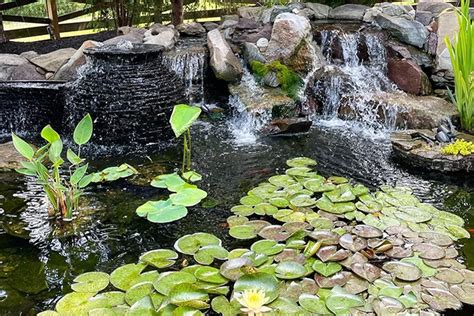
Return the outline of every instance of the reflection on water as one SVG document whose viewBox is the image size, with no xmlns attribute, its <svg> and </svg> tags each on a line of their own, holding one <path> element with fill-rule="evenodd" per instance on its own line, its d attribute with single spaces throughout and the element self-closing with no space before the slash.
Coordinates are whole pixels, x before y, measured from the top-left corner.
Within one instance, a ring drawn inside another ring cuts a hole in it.
<svg viewBox="0 0 474 316">
<path fill-rule="evenodd" d="M 173 148 L 162 152 L 139 157 L 124 157 L 92 162 L 97 169 L 120 162 L 127 162 L 137 167 L 143 173 L 138 178 L 92 187 L 86 197 L 82 212 L 73 223 L 59 225 L 45 219 L 46 210 L 43 197 L 38 192 L 38 186 L 31 180 L 23 181 L 21 177 L 13 173 L 0 173 L 0 273 L 0 314 L 16 314 L 29 311 L 32 307 L 38 310 L 53 306 L 61 293 L 69 291 L 68 285 L 77 274 L 92 270 L 111 271 L 118 266 L 127 262 L 135 262 L 141 252 L 161 247 L 171 247 L 175 239 L 186 233 L 202 231 L 215 233 L 229 247 L 239 246 L 241 242 L 233 240 L 226 234 L 225 220 L 230 214 L 229 209 L 253 186 L 266 179 L 272 174 L 282 172 L 287 158 L 306 155 L 319 161 L 318 169 L 321 174 L 347 176 L 370 187 L 384 184 L 409 186 L 422 201 L 432 203 L 439 208 L 452 211 L 464 218 L 469 229 L 474 226 L 474 179 L 462 175 L 444 176 L 414 170 L 408 171 L 392 159 L 388 139 L 381 134 L 372 135 L 347 125 L 322 122 L 317 124 L 308 135 L 289 138 L 260 138 L 250 145 L 241 144 L 236 146 L 234 137 L 240 135 L 234 130 L 230 130 L 227 122 L 219 123 L 199 123 L 193 129 L 193 160 L 196 170 L 205 175 L 202 186 L 220 204 L 210 209 L 199 207 L 192 208 L 189 215 L 179 222 L 166 225 L 151 224 L 135 215 L 135 208 L 147 200 L 160 198 L 161 192 L 157 189 L 149 187 L 144 179 L 171 170 L 180 164 L 180 150 Z M 474 269 L 474 241 L 465 242 L 464 253 L 469 267 Z"/>
</svg>

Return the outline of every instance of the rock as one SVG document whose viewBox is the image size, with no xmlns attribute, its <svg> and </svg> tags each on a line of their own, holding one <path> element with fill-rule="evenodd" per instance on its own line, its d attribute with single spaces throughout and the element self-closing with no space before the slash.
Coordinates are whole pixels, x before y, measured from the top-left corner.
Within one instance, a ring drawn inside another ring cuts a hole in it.
<svg viewBox="0 0 474 316">
<path fill-rule="evenodd" d="M 103 44 L 95 41 L 87 40 L 81 46 L 71 57 L 68 62 L 59 68 L 59 70 L 54 74 L 53 79 L 56 80 L 73 80 L 77 78 L 77 72 L 79 67 L 85 64 L 86 59 L 83 53 L 85 49 L 102 46 Z"/>
<path fill-rule="evenodd" d="M 271 37 L 272 31 L 272 24 L 266 24 L 255 29 L 243 29 L 245 30 L 235 28 L 235 29 L 232 35 L 232 42 L 238 44 L 246 42 L 256 43 L 260 38 L 266 38 L 268 41 Z"/>
<path fill-rule="evenodd" d="M 322 67 L 325 63 L 326 59 L 323 55 L 319 46 L 308 41 L 304 41 L 297 49 L 295 53 L 287 59 L 285 60 L 285 64 L 289 67 L 303 76 L 304 76 L 310 71 L 314 68 L 318 69 Z"/>
<path fill-rule="evenodd" d="M 198 36 L 202 35 L 206 33 L 206 29 L 199 23 L 195 22 L 189 22 L 191 23 L 181 24 L 176 27 L 176 28 L 180 33 L 189 36 Z"/>
<path fill-rule="evenodd" d="M 21 53 L 20 56 L 25 58 L 29 60 L 29 59 L 39 56 L 39 54 L 37 52 L 33 51 L 28 51 Z"/>
<path fill-rule="evenodd" d="M 419 22 L 415 21 L 408 20 L 404 18 L 399 17 L 395 17 L 383 14 L 379 14 L 375 19 L 376 23 L 382 28 L 388 31 L 391 35 L 396 37 L 403 42 L 417 47 L 422 48 L 427 38 L 429 33 L 426 29 L 424 25 Z"/>
<path fill-rule="evenodd" d="M 365 13 L 368 8 L 369 10 L 369 7 L 364 5 L 354 4 L 347 4 L 336 7 L 330 10 L 329 14 L 329 18 L 331 19 L 342 20 L 357 20 L 362 21 Z"/>
<path fill-rule="evenodd" d="M 264 9 L 264 7 L 241 7 L 237 9 L 237 15 L 241 18 L 250 19 L 256 21 L 258 21 L 259 18 Z"/>
<path fill-rule="evenodd" d="M 144 44 L 151 45 L 158 45 L 162 46 L 167 50 L 171 50 L 175 45 L 178 39 L 178 37 L 175 30 L 169 29 L 163 31 L 157 35 L 146 38 Z"/>
<path fill-rule="evenodd" d="M 270 87 L 275 88 L 279 86 L 280 84 L 276 73 L 272 71 L 269 71 L 262 79 L 262 83 L 267 86 Z"/>
<path fill-rule="evenodd" d="M 210 31 L 219 27 L 219 24 L 212 22 L 207 22 L 203 24 L 203 25 L 206 30 L 206 31 Z"/>
<path fill-rule="evenodd" d="M 27 59 L 18 55 L 10 54 L 0 54 L 0 81 L 3 80 L 45 80 L 44 76 L 37 72 L 34 65 L 30 63 Z"/>
<path fill-rule="evenodd" d="M 118 27 L 117 33 L 121 35 L 126 35 L 131 33 L 144 34 L 146 31 L 146 29 L 138 28 L 127 26 L 123 26 L 119 28 Z"/>
<path fill-rule="evenodd" d="M 144 34 L 142 34 L 138 32 L 131 32 L 127 34 L 114 37 L 103 42 L 104 45 L 109 46 L 117 45 L 119 42 L 128 41 L 134 44 L 139 44 L 143 43 Z"/>
<path fill-rule="evenodd" d="M 55 51 L 32 58 L 29 61 L 35 65 L 49 72 L 55 72 L 73 56 L 76 51 L 74 48 L 66 48 L 60 49 Z"/>
<path fill-rule="evenodd" d="M 410 6 L 406 6 L 385 2 L 383 3 L 379 3 L 375 4 L 372 8 L 367 9 L 364 15 L 363 21 L 370 23 L 374 21 L 376 16 L 380 14 L 385 14 L 389 16 L 395 16 L 402 17 L 409 20 L 413 20 L 415 17 L 415 10 Z"/>
<path fill-rule="evenodd" d="M 275 22 L 273 26 L 271 38 L 268 46 L 264 53 L 264 55 L 268 61 L 272 61 L 279 60 L 283 62 L 292 56 L 300 46 L 304 40 L 311 38 L 311 27 L 309 21 L 305 18 L 292 13 L 281 13 L 275 20 Z"/>
<path fill-rule="evenodd" d="M 388 62 L 388 78 L 392 81 L 402 90 L 408 93 L 415 95 L 428 95 L 432 93 L 432 89 L 430 81 L 428 77 L 418 65 L 414 61 L 407 59 L 397 59 L 391 58 Z"/>
<path fill-rule="evenodd" d="M 264 51 L 268 47 L 269 41 L 267 38 L 261 38 L 256 42 L 256 46 L 257 46 L 259 50 Z"/>
<path fill-rule="evenodd" d="M 221 29 L 233 28 L 234 27 L 238 24 L 238 20 L 226 20 L 218 27 Z"/>
<path fill-rule="evenodd" d="M 387 109 L 394 108 L 394 107 L 398 109 L 396 115 L 396 126 L 411 129 L 432 129 L 437 127 L 447 119 L 453 121 L 457 121 L 458 113 L 454 105 L 441 98 L 430 96 L 413 96 L 402 93 L 384 93 L 386 92 L 374 95 L 373 100 L 374 103 Z"/>
<path fill-rule="evenodd" d="M 240 80 L 243 73 L 243 70 L 239 60 L 233 53 L 229 45 L 223 36 L 218 29 L 210 31 L 207 35 L 207 43 L 210 53 L 210 64 L 217 78 L 224 80 L 228 82 L 234 82 Z"/>
<path fill-rule="evenodd" d="M 308 120 L 304 118 L 287 118 L 283 119 L 276 119 L 271 121 L 269 126 L 262 131 L 269 136 L 283 136 L 305 133 L 307 133 L 312 125 L 312 121 Z"/>
<path fill-rule="evenodd" d="M 291 12 L 291 11 L 288 7 L 280 5 L 277 5 L 265 10 L 262 13 L 259 20 L 264 24 L 271 23 L 273 23 L 279 14 L 287 12 Z"/>
<path fill-rule="evenodd" d="M 411 59 L 416 62 L 416 64 L 424 68 L 433 68 L 434 63 L 431 57 L 424 51 L 415 47 L 398 42 L 394 41 L 387 41 L 386 44 L 387 53 L 389 58 L 407 59 Z"/>
<path fill-rule="evenodd" d="M 229 90 L 231 95 L 238 98 L 239 100 L 249 112 L 258 113 L 271 112 L 273 118 L 290 117 L 294 117 L 297 109 L 297 105 L 295 101 L 289 97 L 279 88 L 267 88 L 260 85 L 257 90 L 250 89 L 245 83 L 241 82 L 240 84 L 229 84 Z"/>
<path fill-rule="evenodd" d="M 452 9 L 455 7 L 450 3 L 439 1 L 426 1 L 424 2 L 420 2 L 417 4 L 416 11 L 427 11 L 432 13 L 435 17 L 439 15 L 441 13 L 446 10 Z"/>
<path fill-rule="evenodd" d="M 259 28 L 261 25 L 262 24 L 256 21 L 256 20 L 245 18 L 240 18 L 236 26 L 234 27 L 238 30 L 250 30 Z"/>
<path fill-rule="evenodd" d="M 329 16 L 329 12 L 332 8 L 328 6 L 327 5 L 318 3 L 308 2 L 309 3 L 305 3 L 306 8 L 312 11 L 312 16 L 310 17 L 317 20 L 321 19 L 324 20 L 328 18 Z"/>
<path fill-rule="evenodd" d="M 266 60 L 256 45 L 252 43 L 244 43 L 243 48 L 243 56 L 246 61 L 250 64 L 253 61 L 258 61 L 262 63 L 266 63 Z"/>
<path fill-rule="evenodd" d="M 172 29 L 174 29 L 174 26 L 170 25 L 170 26 L 163 25 L 160 23 L 156 23 L 149 27 L 149 28 L 145 33 L 145 37 L 147 37 L 151 35 L 157 35 L 164 31 L 165 31 L 171 28 Z"/>
<path fill-rule="evenodd" d="M 417 10 L 416 13 L 415 20 L 426 26 L 430 25 L 434 17 L 432 13 L 432 12 L 427 11 L 423 11 Z"/>
<path fill-rule="evenodd" d="M 21 166 L 21 162 L 25 161 L 25 157 L 24 159 L 17 151 L 14 147 L 12 142 L 8 142 L 6 143 L 0 144 L 0 171 L 10 170 L 18 168 L 22 167 Z"/>
<path fill-rule="evenodd" d="M 444 39 L 447 37 L 452 41 L 459 32 L 459 25 L 457 19 L 457 14 L 453 11 L 445 11 L 436 18 L 437 26 L 436 34 L 438 39 L 436 49 L 436 71 L 441 70 L 447 70 L 452 72 L 453 70 L 448 50 Z"/>
</svg>

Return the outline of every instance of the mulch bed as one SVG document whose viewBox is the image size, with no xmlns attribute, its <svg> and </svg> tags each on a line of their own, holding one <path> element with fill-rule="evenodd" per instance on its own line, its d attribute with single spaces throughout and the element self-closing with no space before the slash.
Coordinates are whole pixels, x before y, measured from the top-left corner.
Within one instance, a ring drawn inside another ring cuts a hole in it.
<svg viewBox="0 0 474 316">
<path fill-rule="evenodd" d="M 97 33 L 64 38 L 55 41 L 53 40 L 47 40 L 32 42 L 17 42 L 11 41 L 4 43 L 0 44 L 0 53 L 19 54 L 23 52 L 30 51 L 35 51 L 40 54 L 48 53 L 62 48 L 66 48 L 71 47 L 77 49 L 81 46 L 84 41 L 88 40 L 92 40 L 101 42 L 111 38 L 117 35 L 116 31 L 105 31 Z"/>
</svg>

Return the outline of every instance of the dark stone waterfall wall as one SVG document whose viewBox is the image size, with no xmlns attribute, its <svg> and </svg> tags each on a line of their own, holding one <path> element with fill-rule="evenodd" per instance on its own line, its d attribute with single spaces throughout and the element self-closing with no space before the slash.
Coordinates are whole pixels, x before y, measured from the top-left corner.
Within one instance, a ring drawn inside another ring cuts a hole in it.
<svg viewBox="0 0 474 316">
<path fill-rule="evenodd" d="M 146 145 L 155 144 L 173 137 L 168 121 L 174 105 L 185 101 L 185 94 L 183 84 L 163 63 L 162 49 L 158 46 L 146 45 L 136 45 L 131 49 L 102 48 L 86 51 L 88 65 L 78 80 L 70 86 L 70 95 L 67 99 L 66 114 L 66 129 L 71 131 L 75 125 L 86 113 L 90 113 L 94 121 L 94 131 L 93 142 L 97 145 L 109 147 L 117 145 L 123 145 L 140 148 Z"/>
<path fill-rule="evenodd" d="M 57 130 L 61 130 L 61 121 L 63 116 L 64 100 L 64 83 L 56 82 L 30 82 L 6 81 L 0 83 L 0 142 L 4 142 L 11 139 L 10 132 L 14 132 L 30 140 L 38 139 L 39 134 L 41 130 L 45 125 L 50 124 Z"/>
</svg>

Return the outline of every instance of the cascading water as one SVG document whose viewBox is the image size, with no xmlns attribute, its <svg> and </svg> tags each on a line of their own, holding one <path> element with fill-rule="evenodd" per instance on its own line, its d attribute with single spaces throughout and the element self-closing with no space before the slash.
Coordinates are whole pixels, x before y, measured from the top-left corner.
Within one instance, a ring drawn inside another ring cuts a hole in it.
<svg viewBox="0 0 474 316">
<path fill-rule="evenodd" d="M 383 35 L 378 32 L 362 32 L 358 30 L 347 32 L 337 29 L 321 30 L 319 34 L 321 50 L 328 64 L 320 70 L 314 84 L 309 93 L 316 97 L 320 106 L 320 112 L 325 120 L 333 120 L 341 115 L 359 122 L 365 126 L 377 129 L 394 129 L 397 112 L 397 107 L 386 108 L 374 105 L 373 96 L 381 92 L 392 92 L 397 90 L 396 86 L 387 78 L 387 63 Z"/>
<path fill-rule="evenodd" d="M 191 104 L 202 104 L 205 102 L 204 85 L 207 66 L 208 52 L 202 40 L 198 39 L 189 39 L 181 41 L 177 46 L 176 49 L 164 55 L 164 64 L 182 80 L 184 85 L 187 102 Z"/>
</svg>

